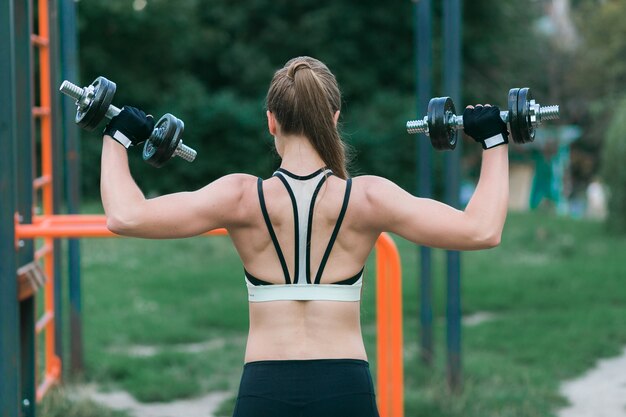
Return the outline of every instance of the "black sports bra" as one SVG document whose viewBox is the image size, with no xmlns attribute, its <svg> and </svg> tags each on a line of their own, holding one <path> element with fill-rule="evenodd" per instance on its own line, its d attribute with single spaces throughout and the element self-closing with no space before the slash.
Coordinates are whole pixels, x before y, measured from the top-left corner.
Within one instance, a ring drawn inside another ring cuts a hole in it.
<svg viewBox="0 0 626 417">
<path fill-rule="evenodd" d="M 352 183 L 350 178 L 346 182 L 346 189 L 340 213 L 323 256 L 315 277 L 311 277 L 310 258 L 310 250 L 313 213 L 316 198 L 322 186 L 332 171 L 328 169 L 321 169 L 309 175 L 303 176 L 298 176 L 280 167 L 273 175 L 281 180 L 288 192 L 293 206 L 295 227 L 295 276 L 291 279 L 284 256 L 271 223 L 265 202 L 263 190 L 263 180 L 258 177 L 257 186 L 262 214 L 278 256 L 283 271 L 285 284 L 273 284 L 262 280 L 253 276 L 244 269 L 249 301 L 254 302 L 285 300 L 320 300 L 343 301 L 359 301 L 361 293 L 363 269 L 354 276 L 332 284 L 324 284 L 320 283 L 323 272 L 343 221 L 348 205 Z"/>
</svg>

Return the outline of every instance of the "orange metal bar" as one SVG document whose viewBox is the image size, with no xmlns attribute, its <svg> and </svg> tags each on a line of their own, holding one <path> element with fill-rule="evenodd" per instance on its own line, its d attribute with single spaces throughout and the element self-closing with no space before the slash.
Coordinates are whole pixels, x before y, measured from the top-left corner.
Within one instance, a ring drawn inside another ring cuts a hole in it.
<svg viewBox="0 0 626 417">
<path fill-rule="evenodd" d="M 37 224 L 44 222 L 53 223 L 62 223 L 83 224 L 87 223 L 106 224 L 106 216 L 101 214 L 84 214 L 78 215 L 74 214 L 68 215 L 62 215 L 57 214 L 53 215 L 39 215 L 33 216 L 32 223 Z"/>
<path fill-rule="evenodd" d="M 392 239 L 387 235 L 390 274 L 389 279 L 390 290 L 388 306 L 390 314 L 389 318 L 390 322 L 391 332 L 390 347 L 391 351 L 390 355 L 392 372 L 390 382 L 393 387 L 392 395 L 391 416 L 396 417 L 403 417 L 404 413 L 404 389 L 403 366 L 403 321 L 402 298 L 401 266 L 399 253 Z"/>
<path fill-rule="evenodd" d="M 48 0 L 39 0 L 37 14 L 38 27 L 37 34 L 30 35 L 33 44 L 39 47 L 39 107 L 33 108 L 33 116 L 40 118 L 41 150 L 41 179 L 37 179 L 33 184 L 36 190 L 39 186 L 42 191 L 42 207 L 44 216 L 54 214 L 53 195 L 53 159 L 51 105 L 51 75 L 50 70 L 51 64 L 49 42 L 50 41 Z M 54 274 L 54 238 L 45 236 L 44 241 L 44 247 L 50 248 L 43 257 L 45 273 L 48 279 L 45 285 L 44 298 L 44 315 L 38 321 L 36 326 L 39 332 L 45 330 L 44 340 L 45 362 L 45 375 L 43 383 L 37 387 L 37 398 L 41 399 L 50 386 L 60 378 L 60 360 L 55 351 L 55 324 L 54 283 L 56 278 Z"/>
<path fill-rule="evenodd" d="M 52 178 L 52 133 L 51 118 L 49 113 L 41 115 L 41 148 L 42 176 Z M 50 53 L 49 48 L 40 48 L 39 52 L 40 78 L 39 76 L 40 92 L 40 107 L 46 109 L 51 109 Z M 49 27 L 48 0 L 42 0 L 38 2 L 38 36 L 47 43 L 49 39 Z M 43 210 L 44 214 L 53 214 L 53 203 L 52 182 L 50 185 L 44 188 L 43 199 Z"/>
<path fill-rule="evenodd" d="M 391 413 L 391 401 L 393 394 L 391 383 L 391 366 L 390 359 L 391 353 L 389 344 L 390 338 L 389 307 L 389 302 L 388 285 L 389 281 L 388 266 L 389 258 L 387 246 L 382 241 L 382 235 L 377 242 L 376 249 L 377 269 L 376 290 L 377 298 L 376 297 L 377 308 L 377 394 L 379 410 L 381 417 L 390 417 Z"/>
<path fill-rule="evenodd" d="M 50 215 L 46 216 L 36 216 L 33 224 L 24 224 L 16 223 L 15 228 L 16 239 L 55 238 L 107 237 L 120 237 L 106 228 L 106 216 L 102 215 Z M 226 229 L 216 229 L 205 233 L 202 235 L 227 235 Z"/>
<path fill-rule="evenodd" d="M 377 366 L 377 393 L 379 410 L 381 417 L 404 417 L 403 359 L 401 270 L 399 254 L 393 241 L 388 234 L 381 234 L 376 244 L 377 280 Z"/>
</svg>

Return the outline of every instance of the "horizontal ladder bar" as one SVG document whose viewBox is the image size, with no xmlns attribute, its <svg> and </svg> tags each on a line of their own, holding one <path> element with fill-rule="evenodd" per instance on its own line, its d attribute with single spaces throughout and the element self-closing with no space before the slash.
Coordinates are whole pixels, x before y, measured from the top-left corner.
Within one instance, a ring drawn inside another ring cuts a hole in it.
<svg viewBox="0 0 626 417">
<path fill-rule="evenodd" d="M 53 245 L 48 244 L 44 244 L 43 246 L 36 250 L 34 257 L 35 260 L 38 260 L 42 258 L 53 250 Z"/>
<path fill-rule="evenodd" d="M 52 178 L 48 175 L 43 175 L 45 176 L 38 177 L 33 180 L 33 186 L 35 190 L 42 188 L 47 185 L 51 184 Z"/>
<path fill-rule="evenodd" d="M 39 318 L 36 324 L 36 334 L 38 334 L 42 331 L 51 323 L 54 318 L 54 312 L 52 311 L 47 311 L 44 315 Z"/>
<path fill-rule="evenodd" d="M 49 39 L 39 35 L 35 34 L 31 34 L 31 41 L 35 46 L 44 47 L 48 47 L 49 45 Z"/>
<path fill-rule="evenodd" d="M 42 107 L 36 106 L 32 108 L 32 112 L 33 116 L 40 117 L 44 116 L 48 116 L 52 113 L 51 112 L 49 107 Z"/>
<path fill-rule="evenodd" d="M 36 395 L 37 401 L 41 401 L 47 392 L 55 383 L 59 381 L 60 374 L 61 370 L 59 364 L 52 367 L 51 371 L 47 372 L 42 383 L 37 387 L 36 391 Z"/>
</svg>

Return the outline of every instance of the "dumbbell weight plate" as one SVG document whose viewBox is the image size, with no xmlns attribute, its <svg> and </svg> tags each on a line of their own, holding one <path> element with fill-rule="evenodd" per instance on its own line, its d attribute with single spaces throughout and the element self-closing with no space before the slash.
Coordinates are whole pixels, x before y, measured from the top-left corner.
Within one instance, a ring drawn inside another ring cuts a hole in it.
<svg viewBox="0 0 626 417">
<path fill-rule="evenodd" d="M 455 125 L 450 123 L 450 116 L 456 115 L 455 107 L 452 99 L 448 97 L 444 97 L 444 125 L 447 130 L 447 135 L 448 139 L 447 144 L 448 148 L 452 150 L 456 148 L 458 136 L 457 133 L 457 129 Z"/>
<path fill-rule="evenodd" d="M 164 165 L 172 156 L 182 138 L 182 134 L 184 131 L 184 125 L 183 121 L 168 113 L 159 119 L 150 138 L 145 142 L 142 156 L 145 161 L 158 168 Z"/>
<path fill-rule="evenodd" d="M 75 119 L 76 123 L 81 127 L 89 131 L 93 131 L 102 120 L 111 104 L 116 91 L 116 84 L 101 76 L 99 76 L 91 85 L 94 90 L 94 96 L 86 110 L 82 112 L 80 108 L 77 111 Z"/>
<path fill-rule="evenodd" d="M 535 131 L 530 119 L 529 109 L 530 101 L 532 98 L 529 88 L 520 88 L 518 94 L 517 102 L 518 126 L 520 143 L 526 143 L 534 141 Z"/>
<path fill-rule="evenodd" d="M 514 88 L 509 90 L 508 97 L 509 125 L 511 136 L 515 143 L 525 143 L 520 140 L 522 140 L 520 130 L 520 118 L 518 110 L 518 98 L 519 88 Z"/>
<path fill-rule="evenodd" d="M 455 110 L 453 102 L 450 97 L 438 97 L 430 100 L 428 107 L 428 118 L 429 136 L 432 146 L 438 150 L 454 149 L 456 147 L 457 139 L 456 129 L 448 123 L 448 114 L 455 114 Z"/>
</svg>

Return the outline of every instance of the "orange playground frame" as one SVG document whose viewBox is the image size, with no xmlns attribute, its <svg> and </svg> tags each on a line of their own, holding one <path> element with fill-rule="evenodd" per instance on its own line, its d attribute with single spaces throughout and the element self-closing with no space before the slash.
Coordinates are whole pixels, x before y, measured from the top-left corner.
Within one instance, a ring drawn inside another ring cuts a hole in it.
<svg viewBox="0 0 626 417">
<path fill-rule="evenodd" d="M 376 243 L 377 333 L 377 388 L 378 404 L 381 417 L 403 417 L 403 391 L 403 361 L 401 269 L 399 253 L 395 244 L 388 234 L 382 233 Z M 118 236 L 107 229 L 105 215 L 43 215 L 34 217 L 32 224 L 15 223 L 16 243 L 23 239 L 43 238 L 47 241 L 56 238 L 101 238 Z M 46 337 L 46 377 L 43 383 L 38 386 L 37 397 L 41 398 L 52 383 L 60 377 L 60 361 L 54 351 L 54 338 Z M 45 288 L 46 311 L 37 323 L 37 331 L 43 330 L 54 319 L 53 287 L 47 284 Z M 217 229 L 203 234 L 207 236 L 227 235 L 226 229 Z M 49 330 L 47 334 L 54 335 Z"/>
</svg>

